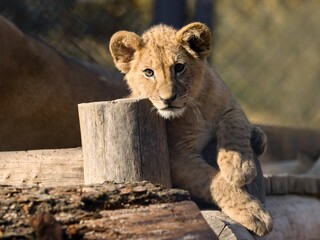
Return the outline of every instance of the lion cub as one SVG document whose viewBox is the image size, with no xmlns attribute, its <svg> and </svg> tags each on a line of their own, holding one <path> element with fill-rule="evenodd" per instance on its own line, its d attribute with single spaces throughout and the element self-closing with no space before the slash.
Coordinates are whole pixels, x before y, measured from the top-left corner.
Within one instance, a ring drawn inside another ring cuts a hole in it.
<svg viewBox="0 0 320 240">
<path fill-rule="evenodd" d="M 141 37 L 132 32 L 120 31 L 114 34 L 110 41 L 110 50 L 116 66 L 124 75 L 131 90 L 131 97 L 148 97 L 160 115 L 168 120 L 167 125 L 172 181 L 174 185 L 186 189 L 193 195 L 215 203 L 228 215 L 258 235 L 264 235 L 272 230 L 272 221 L 270 215 L 266 212 L 258 201 L 254 199 L 245 191 L 243 186 L 251 181 L 255 177 L 256 172 L 250 140 L 252 128 L 242 110 L 231 95 L 228 89 L 219 77 L 209 66 L 206 59 L 209 55 L 211 46 L 211 33 L 207 26 L 201 23 L 192 23 L 178 30 L 165 25 L 157 25 L 145 32 Z M 219 170 L 213 168 L 202 159 L 201 152 L 211 138 L 216 138 L 218 151 L 217 160 Z"/>
</svg>

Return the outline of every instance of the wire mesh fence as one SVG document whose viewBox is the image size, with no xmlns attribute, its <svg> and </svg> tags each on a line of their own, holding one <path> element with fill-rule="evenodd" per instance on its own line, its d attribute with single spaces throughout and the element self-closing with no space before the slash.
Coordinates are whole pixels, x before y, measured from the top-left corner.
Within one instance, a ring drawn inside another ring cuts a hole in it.
<svg viewBox="0 0 320 240">
<path fill-rule="evenodd" d="M 305 1 L 301 0 L 245 0 L 241 1 L 217 0 L 214 3 L 214 12 L 213 49 L 211 58 L 212 64 L 228 85 L 247 113 L 252 122 L 265 124 L 315 128 L 320 128 L 320 46 L 319 42 L 320 36 L 319 21 L 320 1 L 314 0 Z M 154 2 L 150 0 L 69 0 L 62 1 L 48 0 L 0 0 L 0 13 L 16 24 L 23 31 L 48 43 L 64 54 L 113 67 L 112 61 L 107 49 L 108 40 L 113 33 L 121 29 L 129 30 L 141 33 L 152 23 Z M 192 13 L 195 0 L 188 0 L 186 10 L 186 22 L 192 21 Z"/>
<path fill-rule="evenodd" d="M 228 83 L 234 93 L 242 102 L 244 107 L 253 121 L 272 124 L 320 128 L 320 99 L 319 95 L 320 83 L 320 42 L 320 29 L 318 25 L 320 21 L 320 15 L 315 13 L 320 10 L 320 1 L 282 1 L 278 0 L 266 1 L 258 1 L 248 0 L 246 1 L 217 1 L 218 24 L 215 34 L 217 38 L 213 55 L 214 63 L 219 72 Z"/>
</svg>

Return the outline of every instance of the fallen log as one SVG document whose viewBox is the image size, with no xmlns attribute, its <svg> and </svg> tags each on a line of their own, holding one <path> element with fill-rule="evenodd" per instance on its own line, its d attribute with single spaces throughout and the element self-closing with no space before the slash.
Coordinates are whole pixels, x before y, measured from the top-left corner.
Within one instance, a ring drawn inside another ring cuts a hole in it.
<svg viewBox="0 0 320 240">
<path fill-rule="evenodd" d="M 111 182 L 99 185 L 75 187 L 43 188 L 38 187 L 20 188 L 9 186 L 1 186 L 0 197 L 0 237 L 6 239 L 31 239 L 37 235 L 38 239 L 43 239 L 49 235 L 57 239 L 99 239 L 103 238 L 112 239 L 139 239 L 144 238 L 161 239 L 190 237 L 192 239 L 215 239 L 215 236 L 205 221 L 196 205 L 190 201 L 190 196 L 186 191 L 175 189 L 164 189 L 163 187 L 146 182 L 116 184 Z"/>
<path fill-rule="evenodd" d="M 232 240 L 244 240 L 242 239 L 248 240 L 252 240 L 254 239 L 247 229 L 231 219 L 219 210 L 203 210 L 201 212 L 203 216 L 213 231 L 218 237 L 219 239 Z"/>
<path fill-rule="evenodd" d="M 28 239 L 37 237 L 41 239 L 49 234 L 56 239 L 140 239 L 144 238 L 151 239 L 179 239 L 187 236 L 193 239 L 218 239 L 240 239 L 317 239 L 320 233 L 320 217 L 319 213 L 320 205 L 320 199 L 312 197 L 290 195 L 276 196 L 266 196 L 266 207 L 272 215 L 274 222 L 274 230 L 268 235 L 262 238 L 254 236 L 243 227 L 219 211 L 215 210 L 203 210 L 202 214 L 210 226 L 214 235 L 208 228 L 195 204 L 190 201 L 190 196 L 186 191 L 174 189 L 169 190 L 157 185 L 146 182 L 116 184 L 111 182 L 100 185 L 69 187 L 46 188 L 38 187 L 24 187 L 0 186 L 0 237 L 4 239 Z"/>
<path fill-rule="evenodd" d="M 66 233 L 70 238 L 70 234 L 75 239 L 83 238 L 84 239 L 204 239 L 213 240 L 218 239 L 203 218 L 197 206 L 192 202 L 184 202 L 152 205 L 148 207 L 141 207 L 133 209 L 124 209 L 113 211 L 100 211 L 101 218 L 97 219 L 84 220 L 79 224 L 74 224 L 68 227 Z M 78 237 L 73 233 L 77 231 Z"/>
<path fill-rule="evenodd" d="M 319 156 L 320 150 L 319 142 L 320 142 L 320 129 L 312 129 L 296 128 L 280 126 L 273 126 L 263 125 L 260 126 L 265 133 L 268 137 L 268 147 L 265 154 L 261 156 L 261 161 L 282 161 L 286 159 L 299 159 L 299 154 L 303 153 L 304 154 L 312 158 L 315 158 Z"/>
<path fill-rule="evenodd" d="M 278 174 L 280 175 L 264 175 L 266 195 L 285 195 L 289 194 L 308 195 L 320 197 L 320 178 L 312 176 L 303 175 Z"/>
</svg>

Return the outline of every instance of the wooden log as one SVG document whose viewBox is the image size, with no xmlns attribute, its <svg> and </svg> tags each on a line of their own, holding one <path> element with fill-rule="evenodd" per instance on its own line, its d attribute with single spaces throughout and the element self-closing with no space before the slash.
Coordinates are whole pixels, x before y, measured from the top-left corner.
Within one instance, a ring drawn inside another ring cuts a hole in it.
<svg viewBox="0 0 320 240">
<path fill-rule="evenodd" d="M 320 197 L 320 177 L 314 177 L 306 175 L 280 174 L 278 175 L 265 175 L 264 177 L 266 193 L 268 195 L 279 195 L 292 194 L 309 195 L 313 196 Z"/>
<path fill-rule="evenodd" d="M 82 143 L 84 162 L 84 180 L 86 184 L 95 183 L 101 183 L 105 181 L 114 181 L 118 182 L 147 180 L 152 182 L 161 184 L 167 187 L 171 187 L 169 159 L 165 121 L 154 112 L 151 111 L 153 105 L 146 99 L 120 99 L 114 101 L 79 104 L 79 112 Z"/>
<path fill-rule="evenodd" d="M 70 187 L 46 188 L 37 187 L 21 188 L 5 186 L 0 186 L 0 238 L 9 239 L 35 239 L 35 232 L 39 233 L 37 239 L 47 232 L 59 237 L 59 229 L 63 231 L 63 239 L 183 239 L 205 239 L 217 239 L 202 217 L 200 212 L 196 205 L 190 201 L 190 197 L 187 191 L 175 189 L 165 189 L 147 182 L 137 182 L 120 184 L 106 183 L 101 185 Z"/>
<path fill-rule="evenodd" d="M 202 214 L 205 219 L 213 231 L 219 238 L 220 239 L 236 240 L 238 239 L 242 240 L 244 239 L 249 240 L 253 240 L 254 239 L 252 235 L 250 234 L 246 228 L 229 218 L 229 217 L 220 211 L 216 210 L 205 210 L 200 212 L 202 213 Z"/>
<path fill-rule="evenodd" d="M 102 217 L 98 219 L 94 219 L 84 220 L 79 224 L 72 225 L 67 228 L 67 235 L 71 236 L 75 232 L 79 233 L 81 239 L 164 239 L 189 239 L 218 240 L 217 236 L 210 228 L 202 216 L 197 206 L 193 202 L 189 201 L 187 202 L 183 202 L 167 204 L 152 205 L 148 207 L 143 207 L 132 209 L 124 209 L 113 211 L 101 211 L 100 213 Z"/>
<path fill-rule="evenodd" d="M 319 177 L 320 175 L 320 157 L 314 164 L 310 170 L 306 173 L 306 175 L 311 176 L 315 176 Z"/>
<path fill-rule="evenodd" d="M 273 231 L 262 239 L 269 240 L 298 239 L 311 240 L 315 239 L 319 239 L 320 233 L 320 213 L 320 200 L 312 197 L 289 195 L 283 196 L 268 196 L 266 200 L 266 207 L 271 214 L 274 222 L 274 226 Z"/>
<path fill-rule="evenodd" d="M 268 147 L 265 154 L 261 156 L 261 161 L 280 161 L 290 159 L 298 159 L 301 152 L 311 157 L 317 157 L 319 153 L 320 149 L 319 143 L 320 141 L 320 130 L 316 129 L 296 128 L 280 126 L 273 126 L 264 125 L 260 126 L 265 133 L 268 137 Z"/>
<path fill-rule="evenodd" d="M 73 148 L 71 149 L 63 149 L 41 150 L 22 151 L 4 152 L 0 152 L 0 184 L 15 185 L 15 186 L 24 185 L 56 186 L 76 185 L 83 184 L 83 165 L 82 148 Z"/>
</svg>

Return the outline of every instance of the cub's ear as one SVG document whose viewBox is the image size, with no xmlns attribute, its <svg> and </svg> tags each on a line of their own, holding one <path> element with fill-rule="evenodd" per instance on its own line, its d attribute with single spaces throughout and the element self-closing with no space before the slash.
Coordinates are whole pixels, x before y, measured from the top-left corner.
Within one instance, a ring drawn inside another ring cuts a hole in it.
<svg viewBox="0 0 320 240">
<path fill-rule="evenodd" d="M 112 56 L 115 64 L 118 69 L 123 73 L 127 73 L 130 69 L 130 61 L 133 59 L 135 51 L 141 48 L 142 46 L 142 39 L 136 34 L 132 32 L 124 31 L 120 31 L 118 32 L 117 32 L 111 37 L 109 47 Z"/>
<path fill-rule="evenodd" d="M 176 37 L 177 39 L 181 44 L 192 56 L 197 57 L 204 58 L 209 56 L 211 45 L 211 34 L 209 28 L 204 24 L 197 22 L 186 25 L 182 28 L 176 33 Z"/>
</svg>

